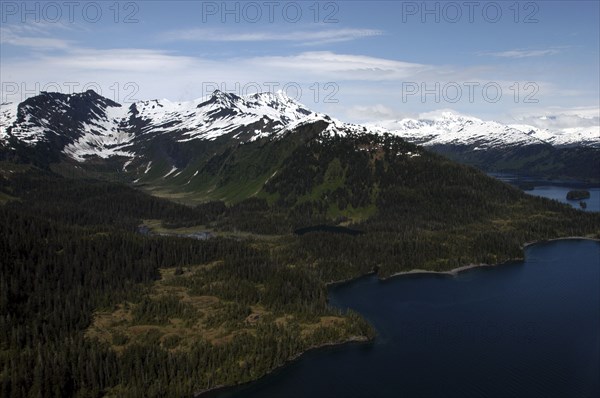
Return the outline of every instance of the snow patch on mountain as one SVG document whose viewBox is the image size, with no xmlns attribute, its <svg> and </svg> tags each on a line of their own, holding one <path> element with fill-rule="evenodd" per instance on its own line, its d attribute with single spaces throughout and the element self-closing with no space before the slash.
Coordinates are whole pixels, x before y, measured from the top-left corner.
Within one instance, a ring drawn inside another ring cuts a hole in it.
<svg viewBox="0 0 600 398">
<path fill-rule="evenodd" d="M 15 137 L 16 139 L 29 145 L 32 145 L 45 139 L 45 130 L 51 127 L 47 119 L 34 116 L 34 115 L 28 111 L 31 109 L 31 105 L 25 105 L 20 107 L 21 111 L 24 115 L 23 120 L 17 123 L 19 112 L 19 107 L 14 108 L 10 107 L 13 104 L 9 104 L 6 111 L 1 112 L 6 115 L 3 122 L 2 121 L 4 134 L 0 133 L 0 138 L 8 138 L 9 130 L 11 136 Z"/>
<path fill-rule="evenodd" d="M 103 108 L 103 114 L 98 114 L 94 113 L 95 117 L 88 122 L 82 124 L 83 135 L 75 141 L 64 148 L 63 152 L 75 160 L 82 162 L 91 156 L 97 156 L 105 159 L 113 156 L 134 157 L 135 153 L 124 150 L 130 143 L 134 136 L 133 134 L 118 128 L 127 115 L 127 109 L 124 107 L 109 107 Z"/>
<path fill-rule="evenodd" d="M 0 104 L 0 142 L 6 140 L 8 136 L 8 128 L 13 125 L 17 118 L 17 113 L 18 103 L 10 102 Z"/>
<path fill-rule="evenodd" d="M 166 100 L 143 101 L 135 104 L 138 112 L 137 116 L 145 122 L 144 132 L 165 133 L 176 131 L 181 135 L 177 142 L 184 142 L 198 139 L 213 140 L 223 135 L 238 131 L 237 137 L 246 132 L 251 131 L 254 139 L 269 135 L 275 130 L 280 129 L 313 113 L 302 105 L 281 92 L 273 93 L 261 93 L 242 97 L 217 90 L 206 101 L 198 100 L 174 103 Z M 250 125 L 255 128 L 248 131 Z"/>
<path fill-rule="evenodd" d="M 553 144 L 559 146 L 573 146 L 580 145 L 598 147 L 600 148 L 600 125 L 597 126 L 565 128 L 561 130 L 561 134 L 557 134 L 552 141 Z"/>
<path fill-rule="evenodd" d="M 552 130 L 529 125 L 517 124 L 511 124 L 510 127 L 514 128 L 527 133 L 554 146 L 560 147 L 575 146 L 583 146 L 600 147 L 600 125 L 596 126 L 575 127 L 565 128 L 557 130 Z"/>
<path fill-rule="evenodd" d="M 178 170 L 179 169 L 175 166 L 173 166 L 171 170 L 166 174 L 162 177 L 165 178 L 169 176 L 174 173 L 174 172 Z"/>
</svg>

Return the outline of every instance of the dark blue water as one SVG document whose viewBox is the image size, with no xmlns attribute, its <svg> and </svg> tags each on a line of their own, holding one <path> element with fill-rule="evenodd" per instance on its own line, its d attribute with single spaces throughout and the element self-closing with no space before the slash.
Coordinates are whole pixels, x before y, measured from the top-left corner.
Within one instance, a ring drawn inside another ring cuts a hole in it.
<svg viewBox="0 0 600 398">
<path fill-rule="evenodd" d="M 460 397 L 559 397 L 600 397 L 600 242 L 567 240 L 530 246 L 526 251 L 526 261 L 498 267 L 472 270 L 455 277 L 423 275 L 397 278 L 382 282 L 373 277 L 366 277 L 351 283 L 331 288 L 330 299 L 334 305 L 359 311 L 377 328 L 378 336 L 374 343 L 349 345 L 306 353 L 301 359 L 258 381 L 233 391 L 224 392 L 220 397 L 345 397 Z"/>
<path fill-rule="evenodd" d="M 557 200 L 561 202 L 569 204 L 576 208 L 580 208 L 580 200 L 567 200 L 566 197 L 567 193 L 576 188 L 571 188 L 567 187 L 550 185 L 540 185 L 529 191 L 526 191 L 526 193 Z M 581 200 L 587 204 L 586 211 L 600 212 L 600 188 L 586 188 L 584 189 L 590 192 L 590 199 Z"/>
<path fill-rule="evenodd" d="M 568 204 L 578 209 L 594 212 L 600 212 L 600 187 L 590 185 L 585 183 L 572 181 L 544 181 L 532 177 L 520 176 L 504 173 L 490 173 L 488 174 L 502 181 L 518 186 L 525 184 L 534 186 L 534 189 L 524 191 L 528 194 L 544 197 Z M 568 192 L 572 190 L 578 190 L 583 189 L 590 192 L 590 199 L 581 200 L 588 206 L 584 209 L 580 208 L 580 200 L 567 200 L 566 197 Z"/>
</svg>

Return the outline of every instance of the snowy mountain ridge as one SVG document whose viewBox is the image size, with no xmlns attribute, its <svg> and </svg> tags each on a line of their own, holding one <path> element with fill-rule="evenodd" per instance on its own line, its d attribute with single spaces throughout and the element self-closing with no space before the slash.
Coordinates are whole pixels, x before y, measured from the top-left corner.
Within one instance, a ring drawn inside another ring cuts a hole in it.
<svg viewBox="0 0 600 398">
<path fill-rule="evenodd" d="M 391 120 L 368 124 L 369 129 L 382 132 L 388 132 L 414 143 L 426 146 L 453 145 L 458 146 L 470 146 L 475 150 L 545 144 L 555 147 L 584 146 L 600 148 L 600 126 L 580 127 L 552 131 L 523 124 L 515 124 L 507 125 L 493 121 L 485 121 L 474 117 L 461 115 L 450 112 L 442 112 L 440 116 L 416 119 Z"/>
<path fill-rule="evenodd" d="M 142 119 L 146 124 L 141 132 L 166 132 L 177 131 L 182 134 L 181 142 L 197 139 L 213 139 L 245 127 L 253 126 L 255 135 L 267 134 L 278 128 L 282 128 L 309 115 L 317 115 L 282 93 L 261 93 L 243 97 L 216 90 L 207 101 L 198 100 L 176 103 L 165 100 L 142 101 L 132 105 L 138 117 Z"/>
<path fill-rule="evenodd" d="M 116 156 L 134 158 L 145 149 L 137 144 L 167 135 L 174 142 L 183 143 L 195 140 L 215 140 L 225 136 L 243 143 L 266 137 L 279 137 L 305 124 L 324 121 L 327 125 L 322 133 L 344 135 L 349 132 L 371 132 L 398 136 L 410 142 L 426 146 L 466 146 L 472 151 L 544 145 L 555 147 L 583 146 L 600 149 L 600 126 L 552 131 L 527 125 L 509 125 L 448 112 L 416 119 L 392 120 L 362 125 L 348 124 L 313 111 L 281 92 L 268 92 L 242 96 L 217 90 L 209 98 L 183 102 L 173 102 L 165 99 L 140 101 L 124 107 L 89 90 L 78 94 L 43 93 L 19 103 L 4 103 L 0 105 L 0 145 L 9 146 L 16 141 L 27 146 L 35 146 L 41 143 L 50 143 L 65 155 L 80 162 L 94 156 L 105 159 Z"/>
<path fill-rule="evenodd" d="M 11 138 L 30 146 L 66 135 L 72 139 L 64 141 L 63 153 L 80 162 L 93 155 L 103 158 L 114 156 L 134 157 L 135 153 L 134 145 L 136 140 L 147 140 L 162 134 L 175 135 L 177 143 L 195 140 L 213 140 L 229 134 L 242 141 L 253 140 L 276 133 L 303 120 L 328 120 L 327 116 L 313 112 L 283 93 L 260 93 L 242 97 L 216 90 L 208 99 L 201 99 L 185 102 L 172 102 L 166 99 L 160 100 L 139 101 L 126 107 L 103 98 L 91 91 L 70 95 L 54 93 L 44 93 L 28 99 L 20 104 L 4 103 L 0 105 L 0 142 L 7 143 Z M 72 108 L 72 102 L 87 102 L 88 111 Z"/>
</svg>

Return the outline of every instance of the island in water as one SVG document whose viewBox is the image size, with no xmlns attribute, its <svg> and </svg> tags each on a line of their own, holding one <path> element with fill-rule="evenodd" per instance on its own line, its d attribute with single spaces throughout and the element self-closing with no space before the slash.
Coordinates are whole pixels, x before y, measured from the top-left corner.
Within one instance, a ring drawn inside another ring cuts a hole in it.
<svg viewBox="0 0 600 398">
<path fill-rule="evenodd" d="M 567 193 L 566 199 L 567 197 L 567 200 L 578 200 L 589 199 L 590 197 L 590 192 L 586 190 L 572 190 Z"/>
</svg>

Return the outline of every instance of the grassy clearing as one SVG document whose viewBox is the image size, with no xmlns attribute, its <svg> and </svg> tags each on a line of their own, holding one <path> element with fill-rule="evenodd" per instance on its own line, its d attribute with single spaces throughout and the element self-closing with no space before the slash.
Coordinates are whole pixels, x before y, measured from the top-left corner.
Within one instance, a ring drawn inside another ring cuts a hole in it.
<svg viewBox="0 0 600 398">
<path fill-rule="evenodd" d="M 224 184 L 214 177 L 200 174 L 195 177 L 191 177 L 185 182 L 179 181 L 180 175 L 172 180 L 162 180 L 161 178 L 153 180 L 147 179 L 140 182 L 151 181 L 151 186 L 139 186 L 151 195 L 171 200 L 183 204 L 192 206 L 201 204 L 210 201 L 223 201 L 229 204 L 236 203 L 248 198 L 256 196 L 260 194 L 265 183 L 269 179 L 269 174 L 264 174 L 248 180 L 236 180 L 228 182 Z"/>
<path fill-rule="evenodd" d="M 241 231 L 220 231 L 205 225 L 197 225 L 189 227 L 169 228 L 164 227 L 161 220 L 151 219 L 147 219 L 142 222 L 154 233 L 176 235 L 185 235 L 202 232 L 209 232 L 218 237 L 237 239 L 248 240 L 254 239 L 258 240 L 273 241 L 283 237 L 283 235 L 265 235 Z"/>
<path fill-rule="evenodd" d="M 309 339 L 313 334 L 325 329 L 342 329 L 348 320 L 338 316 L 321 316 L 317 322 L 309 323 L 298 323 L 294 314 L 275 314 L 261 305 L 251 305 L 248 315 L 244 315 L 243 319 L 237 318 L 229 310 L 235 303 L 226 301 L 214 296 L 192 294 L 191 289 L 172 283 L 178 278 L 187 278 L 211 268 L 220 266 L 219 261 L 209 264 L 187 267 L 182 269 L 170 268 L 161 269 L 161 279 L 152 284 L 148 289 L 144 299 L 155 303 L 171 302 L 189 309 L 186 316 L 175 315 L 174 307 L 161 309 L 166 315 L 158 322 L 139 322 L 140 303 L 126 302 L 118 304 L 113 311 L 95 312 L 93 322 L 86 332 L 88 338 L 107 342 L 118 354 L 134 343 L 158 344 L 165 349 L 172 351 L 188 350 L 195 342 L 204 341 L 216 345 L 228 344 L 238 334 L 246 332 L 255 334 L 259 324 L 272 323 L 282 326 L 288 326 L 294 323 L 299 325 L 301 337 Z"/>
</svg>

